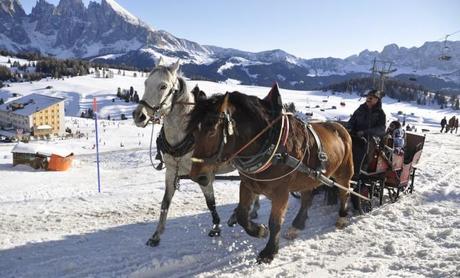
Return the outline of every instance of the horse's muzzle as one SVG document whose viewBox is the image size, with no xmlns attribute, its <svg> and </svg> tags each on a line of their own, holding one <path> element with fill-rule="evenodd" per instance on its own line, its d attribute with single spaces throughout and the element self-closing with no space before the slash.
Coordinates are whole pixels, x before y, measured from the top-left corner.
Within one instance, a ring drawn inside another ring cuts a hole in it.
<svg viewBox="0 0 460 278">
<path fill-rule="evenodd" d="M 136 113 L 136 111 L 133 111 L 133 118 L 135 121 L 136 122 L 143 122 L 148 119 L 147 118 L 145 114 L 143 113 Z"/>
<path fill-rule="evenodd" d="M 133 119 L 137 127 L 143 127 L 147 126 L 150 117 L 141 109 L 137 108 L 132 113 Z"/>
</svg>

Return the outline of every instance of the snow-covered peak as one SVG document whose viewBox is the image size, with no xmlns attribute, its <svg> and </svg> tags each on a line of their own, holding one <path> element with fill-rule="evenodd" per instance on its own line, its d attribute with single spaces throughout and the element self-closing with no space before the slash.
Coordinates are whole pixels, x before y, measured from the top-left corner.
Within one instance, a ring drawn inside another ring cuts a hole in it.
<svg viewBox="0 0 460 278">
<path fill-rule="evenodd" d="M 147 26 L 147 25 L 120 5 L 115 1 L 113 0 L 102 0 L 102 6 L 106 6 L 111 8 L 111 9 L 125 20 L 130 23 L 136 25 L 138 25 Z M 149 26 L 151 29 L 153 28 Z"/>
</svg>

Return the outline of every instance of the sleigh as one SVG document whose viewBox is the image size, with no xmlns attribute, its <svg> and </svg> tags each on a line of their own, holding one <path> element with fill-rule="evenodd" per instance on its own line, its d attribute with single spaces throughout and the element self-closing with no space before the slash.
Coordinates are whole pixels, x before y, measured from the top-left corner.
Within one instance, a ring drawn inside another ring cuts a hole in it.
<svg viewBox="0 0 460 278">
<path fill-rule="evenodd" d="M 388 145 L 380 144 L 372 137 L 369 143 L 369 149 L 362 167 L 358 178 L 354 184 L 354 191 L 368 197 L 370 201 L 352 197 L 352 201 L 355 208 L 362 212 L 367 212 L 371 210 L 377 199 L 379 205 L 383 205 L 385 189 L 387 190 L 390 202 L 394 202 L 400 197 L 401 193 L 412 193 L 414 188 L 414 182 L 417 166 L 420 160 L 425 140 L 425 137 L 414 133 L 406 133 L 406 145 L 403 153 L 394 152 Z"/>
</svg>

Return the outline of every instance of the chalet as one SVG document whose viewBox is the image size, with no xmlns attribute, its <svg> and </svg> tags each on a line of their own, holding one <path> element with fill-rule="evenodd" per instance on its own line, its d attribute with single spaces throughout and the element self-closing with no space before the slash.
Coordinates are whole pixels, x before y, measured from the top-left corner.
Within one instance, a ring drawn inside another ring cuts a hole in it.
<svg viewBox="0 0 460 278">
<path fill-rule="evenodd" d="M 13 158 L 13 166 L 20 165 L 18 164 L 28 165 L 36 169 L 42 169 L 52 171 L 64 171 L 70 168 L 74 157 L 73 153 L 65 149 L 60 148 L 53 146 L 37 144 L 28 144 L 19 142 L 12 150 Z"/>
</svg>

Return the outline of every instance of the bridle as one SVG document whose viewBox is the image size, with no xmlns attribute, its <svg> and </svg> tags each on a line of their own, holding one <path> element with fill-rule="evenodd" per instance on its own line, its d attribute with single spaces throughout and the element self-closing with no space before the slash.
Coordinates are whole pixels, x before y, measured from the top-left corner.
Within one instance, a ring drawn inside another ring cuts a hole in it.
<svg viewBox="0 0 460 278">
<path fill-rule="evenodd" d="M 165 104 L 168 99 L 171 95 L 176 96 L 177 92 L 181 91 L 180 90 L 180 89 L 175 87 L 178 81 L 178 79 L 176 79 L 171 88 L 163 99 L 160 103 L 159 105 L 153 106 L 149 104 L 146 100 L 143 99 L 138 103 L 143 106 L 149 108 L 150 112 L 149 110 L 147 114 L 149 117 L 149 121 L 153 119 L 155 115 Z M 175 103 L 173 98 L 171 105 L 170 111 L 172 110 Z"/>
<path fill-rule="evenodd" d="M 155 117 L 157 112 L 165 105 L 168 99 L 172 96 L 171 106 L 169 112 L 171 112 L 175 105 L 195 105 L 195 102 L 178 101 L 178 99 L 185 91 L 181 93 L 182 90 L 184 85 L 182 82 L 186 82 L 177 77 L 176 80 L 173 84 L 171 88 L 163 99 L 160 103 L 161 104 L 153 106 L 143 99 L 139 101 L 139 105 L 143 105 L 144 107 L 148 108 L 147 115 L 149 117 L 149 121 L 153 121 Z M 180 84 L 177 88 L 176 84 L 178 83 Z"/>
<path fill-rule="evenodd" d="M 217 124 L 222 126 L 222 139 L 216 152 L 208 157 L 202 158 L 198 158 L 192 157 L 192 162 L 195 162 L 209 164 L 222 164 L 232 160 L 222 156 L 224 147 L 228 142 L 228 138 L 234 134 L 234 120 L 230 116 L 228 112 L 220 112 L 219 118 Z"/>
</svg>

